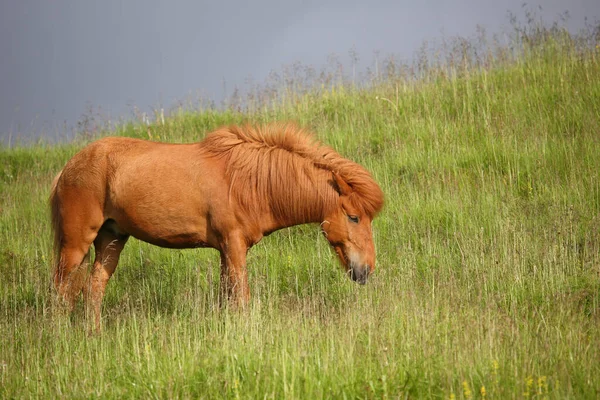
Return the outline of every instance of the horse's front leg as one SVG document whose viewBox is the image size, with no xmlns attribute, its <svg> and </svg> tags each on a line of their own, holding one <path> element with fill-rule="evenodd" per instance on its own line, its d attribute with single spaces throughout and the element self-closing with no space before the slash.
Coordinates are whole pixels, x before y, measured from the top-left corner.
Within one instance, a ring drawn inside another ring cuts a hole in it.
<svg viewBox="0 0 600 400">
<path fill-rule="evenodd" d="M 246 255 L 249 248 L 242 235 L 231 235 L 221 244 L 221 268 L 220 291 L 220 304 L 222 308 L 227 303 L 236 308 L 243 308 L 248 304 L 250 296 L 246 264 Z"/>
</svg>

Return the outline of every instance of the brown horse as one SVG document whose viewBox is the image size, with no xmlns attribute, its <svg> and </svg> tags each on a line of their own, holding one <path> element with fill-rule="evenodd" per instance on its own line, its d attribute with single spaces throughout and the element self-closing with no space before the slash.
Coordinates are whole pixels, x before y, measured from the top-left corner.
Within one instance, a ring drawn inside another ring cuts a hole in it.
<svg viewBox="0 0 600 400">
<path fill-rule="evenodd" d="M 227 298 L 237 306 L 244 306 L 249 299 L 246 264 L 246 252 L 265 235 L 282 228 L 317 221 L 351 279 L 364 284 L 375 265 L 375 251 L 372 236 L 371 221 L 384 205 L 382 191 L 365 168 L 342 157 L 332 149 L 316 142 L 311 135 L 292 125 L 272 124 L 260 127 L 228 127 L 217 130 L 197 144 L 167 144 L 120 137 L 108 137 L 90 144 L 72 158 L 54 180 L 50 198 L 56 255 L 54 283 L 60 297 L 71 311 L 81 291 L 95 316 L 96 328 L 100 327 L 100 307 L 107 283 L 116 268 L 120 254 L 130 236 L 162 247 L 175 248 L 213 247 L 221 252 L 221 301 Z M 92 242 L 95 249 L 95 262 L 88 278 L 86 265 Z"/>
</svg>

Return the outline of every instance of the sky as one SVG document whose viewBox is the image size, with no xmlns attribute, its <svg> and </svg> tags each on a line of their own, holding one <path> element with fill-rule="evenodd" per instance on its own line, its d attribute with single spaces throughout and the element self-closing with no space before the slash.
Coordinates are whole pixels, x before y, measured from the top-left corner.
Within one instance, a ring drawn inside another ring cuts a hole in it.
<svg viewBox="0 0 600 400">
<path fill-rule="evenodd" d="M 189 99 L 207 99 L 218 104 L 237 87 L 242 89 L 250 82 L 262 83 L 269 74 L 295 62 L 320 68 L 326 65 L 332 54 L 346 56 L 353 50 L 363 61 L 391 55 L 410 61 L 423 42 L 458 36 L 474 36 L 478 24 L 489 33 L 509 32 L 509 11 L 524 19 L 523 0 L 419 0 L 406 1 L 373 0 L 357 1 L 347 0 L 297 1 L 273 0 L 237 1 L 79 0 L 0 0 L 0 142 L 7 143 L 43 137 L 49 141 L 68 140 L 80 122 L 92 114 L 113 122 L 132 118 L 136 109 L 145 112 L 163 107 L 169 109 Z M 528 3 L 527 8 L 534 10 L 547 22 L 555 21 L 567 10 L 570 16 L 566 23 L 569 30 L 575 32 L 584 27 L 586 16 L 589 22 L 600 20 L 600 0 L 546 0 Z"/>
</svg>

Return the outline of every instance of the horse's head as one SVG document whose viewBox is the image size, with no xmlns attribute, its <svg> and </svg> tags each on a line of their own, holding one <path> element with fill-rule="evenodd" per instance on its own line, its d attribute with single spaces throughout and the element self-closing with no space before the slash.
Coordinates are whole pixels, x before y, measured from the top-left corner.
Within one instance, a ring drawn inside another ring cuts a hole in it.
<svg viewBox="0 0 600 400">
<path fill-rule="evenodd" d="M 371 228 L 372 217 L 355 205 L 352 196 L 356 196 L 351 186 L 334 173 L 335 188 L 339 195 L 336 207 L 326 216 L 322 224 L 323 233 L 337 254 L 345 270 L 353 280 L 361 284 L 365 284 L 369 275 L 375 269 L 375 250 Z"/>
</svg>

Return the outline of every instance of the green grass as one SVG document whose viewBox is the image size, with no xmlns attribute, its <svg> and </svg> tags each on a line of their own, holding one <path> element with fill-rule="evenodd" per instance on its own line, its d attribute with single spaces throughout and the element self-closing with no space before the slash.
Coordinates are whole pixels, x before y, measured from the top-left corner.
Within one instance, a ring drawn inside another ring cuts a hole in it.
<svg viewBox="0 0 600 400">
<path fill-rule="evenodd" d="M 600 49 L 596 43 L 585 46 L 561 30 L 549 29 L 522 42 L 514 55 L 501 46 L 475 60 L 439 64 L 409 77 L 401 71 L 376 79 L 366 88 L 344 83 L 298 92 L 284 90 L 268 102 L 255 102 L 249 110 L 180 112 L 155 125 L 130 124 L 108 133 L 178 142 L 200 140 L 206 132 L 228 122 L 294 120 L 316 131 L 320 139 L 371 170 L 386 194 L 386 206 L 374 225 L 378 256 L 377 272 L 364 288 L 344 277 L 333 254 L 315 226 L 297 227 L 274 233 L 251 250 L 248 260 L 252 300 L 248 310 L 239 314 L 217 309 L 218 257 L 216 250 L 165 250 L 131 239 L 109 286 L 103 307 L 104 329 L 101 335 L 89 335 L 81 305 L 70 320 L 53 314 L 50 284 L 51 239 L 47 198 L 52 177 L 89 138 L 70 144 L 0 149 L 0 398 L 9 398 L 447 398 L 598 398 L 600 391 Z"/>
</svg>

